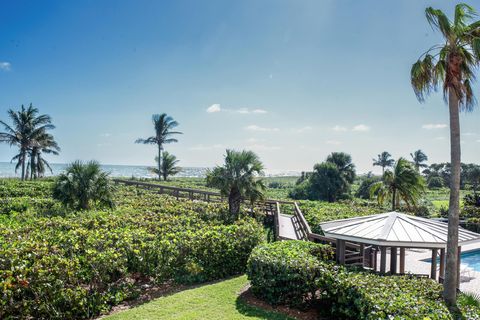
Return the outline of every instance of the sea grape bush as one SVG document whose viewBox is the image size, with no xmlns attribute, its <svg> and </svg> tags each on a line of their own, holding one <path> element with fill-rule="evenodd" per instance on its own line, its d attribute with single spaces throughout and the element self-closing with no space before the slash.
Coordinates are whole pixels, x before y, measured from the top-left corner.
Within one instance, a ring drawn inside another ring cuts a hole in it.
<svg viewBox="0 0 480 320">
<path fill-rule="evenodd" d="M 260 298 L 271 304 L 283 304 L 291 306 L 302 307 L 322 304 L 324 310 L 329 310 L 331 317 L 337 318 L 374 320 L 379 319 L 451 319 L 457 319 L 448 310 L 442 299 L 442 289 L 441 285 L 429 279 L 421 279 L 410 276 L 382 276 L 357 269 L 352 269 L 339 266 L 330 261 L 333 256 L 333 250 L 328 246 L 299 241 L 287 241 L 260 245 L 253 250 L 247 265 L 247 273 L 252 285 L 252 292 Z M 464 303 L 461 298 L 458 305 L 464 319 L 480 319 L 480 308 Z"/>
<path fill-rule="evenodd" d="M 137 295 L 140 283 L 160 283 L 173 280 L 190 283 L 213 280 L 244 272 L 249 254 L 254 247 L 263 240 L 263 229 L 255 220 L 246 218 L 231 224 L 225 224 L 223 217 L 224 205 L 178 200 L 134 188 L 120 187 L 116 196 L 117 208 L 113 210 L 74 212 L 65 212 L 63 216 L 50 216 L 36 211 L 34 207 L 22 213 L 15 213 L 0 219 L 0 318 L 40 318 L 59 319 L 90 318 L 108 310 L 111 306 Z M 29 192 L 29 196 L 36 199 L 34 191 L 23 190 L 3 191 L 23 198 Z M 39 199 L 48 199 L 48 190 L 39 190 Z"/>
</svg>

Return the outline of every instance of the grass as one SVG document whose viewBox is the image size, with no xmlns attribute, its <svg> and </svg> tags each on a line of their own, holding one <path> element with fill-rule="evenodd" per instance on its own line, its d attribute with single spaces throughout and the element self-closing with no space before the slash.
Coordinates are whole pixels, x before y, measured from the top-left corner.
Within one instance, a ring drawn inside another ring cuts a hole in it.
<svg viewBox="0 0 480 320">
<path fill-rule="evenodd" d="M 283 320 L 290 320 L 291 318 L 281 314 L 267 311 L 246 304 L 238 298 L 239 293 L 248 283 L 246 276 L 241 276 L 232 279 L 187 290 L 157 299 L 135 308 L 114 314 L 103 319 L 112 320 L 120 320 L 179 319 L 206 319 L 210 320 L 221 319 L 260 319 Z"/>
</svg>

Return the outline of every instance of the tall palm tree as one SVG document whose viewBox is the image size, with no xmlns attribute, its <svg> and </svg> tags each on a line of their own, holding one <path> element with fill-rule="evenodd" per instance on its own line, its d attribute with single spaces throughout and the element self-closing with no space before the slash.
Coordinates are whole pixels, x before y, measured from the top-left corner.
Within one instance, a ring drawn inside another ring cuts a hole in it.
<svg viewBox="0 0 480 320">
<path fill-rule="evenodd" d="M 262 163 L 254 152 L 245 150 L 240 152 L 232 150 L 226 150 L 225 162 L 224 166 L 218 166 L 207 173 L 207 184 L 208 186 L 220 189 L 221 194 L 228 198 L 229 207 L 229 211 L 234 219 L 238 218 L 241 201 L 245 199 L 254 202 L 264 197 L 265 186 L 263 181 L 257 177 L 263 174 L 264 167 Z"/>
<path fill-rule="evenodd" d="M 162 161 L 160 174 L 163 178 L 166 182 L 167 181 L 169 176 L 171 176 L 175 175 L 181 171 L 181 168 L 177 166 L 179 160 L 177 160 L 176 156 L 165 151 L 164 153 L 163 151 L 163 161 Z M 158 174 L 158 168 L 149 168 L 152 173 Z M 154 160 L 158 163 L 159 160 L 157 155 Z"/>
<path fill-rule="evenodd" d="M 454 305 L 456 301 L 456 289 L 458 282 L 456 268 L 458 257 L 458 237 L 461 157 L 459 112 L 463 110 L 470 111 L 476 103 L 471 84 L 474 79 L 474 72 L 479 63 L 480 53 L 480 21 L 472 21 L 476 16 L 475 10 L 467 4 L 456 4 L 452 21 L 442 11 L 430 7 L 426 9 L 426 18 L 430 25 L 441 33 L 444 39 L 443 43 L 433 46 L 420 57 L 418 61 L 414 63 L 411 69 L 411 83 L 414 91 L 419 101 L 423 102 L 430 93 L 437 90 L 438 86 L 442 85 L 445 101 L 448 101 L 450 122 L 451 164 L 451 174 L 448 229 L 446 272 L 444 284 L 444 299 L 450 305 Z"/>
<path fill-rule="evenodd" d="M 393 166 L 395 162 L 393 158 L 391 158 L 391 154 L 389 152 L 385 151 L 378 155 L 377 154 L 377 159 L 373 159 L 373 166 L 381 166 L 382 168 L 382 175 L 384 174 L 386 166 L 387 167 L 391 167 Z"/>
<path fill-rule="evenodd" d="M 372 196 L 376 194 L 379 203 L 384 203 L 385 199 L 390 199 L 392 211 L 395 211 L 399 206 L 401 199 L 409 207 L 416 206 L 417 201 L 424 192 L 425 190 L 425 183 L 423 178 L 418 171 L 414 168 L 410 162 L 403 158 L 400 158 L 396 163 L 392 171 L 389 170 L 385 171 L 382 181 L 374 183 L 370 188 L 370 195 Z"/>
<path fill-rule="evenodd" d="M 162 114 L 156 114 L 152 116 L 152 121 L 154 125 L 155 135 L 145 139 L 140 138 L 135 141 L 135 143 L 150 144 L 156 144 L 158 148 L 158 175 L 160 181 L 161 179 L 161 173 L 162 153 L 164 148 L 164 144 L 177 142 L 179 141 L 171 136 L 183 133 L 181 132 L 171 131 L 179 125 L 173 118 L 164 113 Z"/>
<path fill-rule="evenodd" d="M 0 132 L 0 142 L 8 143 L 11 146 L 16 145 L 19 149 L 19 153 L 12 159 L 17 161 L 16 169 L 21 168 L 21 177 L 23 181 L 27 178 L 26 171 L 26 162 L 28 153 L 34 142 L 36 137 L 50 129 L 54 129 L 54 127 L 51 123 L 51 118 L 47 115 L 38 115 L 38 109 L 34 107 L 31 103 L 27 109 L 22 104 L 20 111 L 8 110 L 8 115 L 13 124 L 11 126 L 5 122 L 0 120 L 0 124 L 4 126 L 4 132 Z"/>
<path fill-rule="evenodd" d="M 342 152 L 333 152 L 327 157 L 326 162 L 334 164 L 337 168 L 339 172 L 343 182 L 341 193 L 345 193 L 349 192 L 350 186 L 354 181 L 356 174 L 355 169 L 355 165 L 353 164 L 351 156 L 349 154 Z"/>
<path fill-rule="evenodd" d="M 41 155 L 45 154 L 49 154 L 58 155 L 61 150 L 57 143 L 54 139 L 53 135 L 44 132 L 36 137 L 30 151 L 30 165 L 31 179 L 35 179 L 44 175 L 47 169 L 53 172 L 51 167 L 47 160 Z"/>
<path fill-rule="evenodd" d="M 424 162 L 428 160 L 428 156 L 420 149 L 412 153 L 410 153 L 410 155 L 412 159 L 412 161 L 415 167 L 419 172 L 420 168 L 425 168 L 429 166 L 424 163 Z"/>
</svg>

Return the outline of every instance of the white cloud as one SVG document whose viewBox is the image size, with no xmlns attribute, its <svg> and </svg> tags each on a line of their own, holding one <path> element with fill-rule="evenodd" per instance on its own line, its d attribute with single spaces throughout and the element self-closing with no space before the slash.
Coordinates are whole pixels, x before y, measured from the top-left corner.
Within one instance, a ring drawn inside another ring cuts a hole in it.
<svg viewBox="0 0 480 320">
<path fill-rule="evenodd" d="M 111 136 L 111 133 L 103 133 L 99 135 L 102 137 L 103 137 L 107 138 Z"/>
<path fill-rule="evenodd" d="M 464 133 L 463 136 L 476 136 L 476 133 L 468 132 L 466 133 Z"/>
<path fill-rule="evenodd" d="M 328 140 L 324 143 L 331 145 L 339 145 L 343 142 L 341 142 L 337 140 Z"/>
<path fill-rule="evenodd" d="M 211 106 L 206 109 L 207 113 L 214 113 L 219 112 L 221 111 L 221 107 L 220 104 L 212 104 Z"/>
<path fill-rule="evenodd" d="M 217 149 L 223 149 L 227 148 L 223 145 L 221 144 L 208 145 L 198 144 L 198 145 L 191 147 L 188 149 L 195 151 L 201 151 Z"/>
<path fill-rule="evenodd" d="M 281 131 L 277 128 L 261 127 L 257 125 L 250 125 L 246 127 L 245 128 L 245 129 L 250 131 L 265 132 L 274 132 Z"/>
<path fill-rule="evenodd" d="M 246 140 L 247 143 L 251 143 L 255 144 L 256 143 L 265 141 L 265 139 L 262 139 L 254 138 L 253 137 Z"/>
<path fill-rule="evenodd" d="M 421 127 L 424 129 L 428 130 L 439 129 L 443 129 L 447 127 L 447 124 L 425 124 Z"/>
<path fill-rule="evenodd" d="M 362 124 L 361 124 L 354 126 L 352 130 L 354 131 L 361 132 L 365 132 L 370 131 L 370 127 L 366 125 Z"/>
<path fill-rule="evenodd" d="M 307 132 L 313 130 L 313 127 L 309 126 L 304 126 L 304 127 L 296 129 L 293 130 L 298 133 L 302 133 Z"/>
<path fill-rule="evenodd" d="M 267 112 L 266 110 L 262 109 L 255 109 L 251 110 L 248 108 L 241 108 L 232 111 L 234 112 L 242 114 L 266 114 Z"/>
<path fill-rule="evenodd" d="M 437 137 L 436 136 L 435 140 L 445 140 L 445 137 L 441 136 Z"/>
<path fill-rule="evenodd" d="M 6 71 L 10 71 L 11 69 L 11 64 L 8 62 L 0 62 L 0 70 Z"/>
<path fill-rule="evenodd" d="M 348 131 L 348 128 L 343 126 L 337 125 L 332 128 L 332 129 L 337 132 L 343 132 Z"/>
</svg>

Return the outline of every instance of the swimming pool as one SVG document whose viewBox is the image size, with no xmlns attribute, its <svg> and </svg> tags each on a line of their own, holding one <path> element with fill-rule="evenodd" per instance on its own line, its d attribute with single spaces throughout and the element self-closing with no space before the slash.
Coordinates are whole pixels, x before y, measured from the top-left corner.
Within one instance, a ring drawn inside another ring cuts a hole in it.
<svg viewBox="0 0 480 320">
<path fill-rule="evenodd" d="M 469 265 L 467 266 L 478 272 L 480 272 L 480 250 L 475 250 L 473 251 L 465 252 L 461 253 L 461 263 L 464 264 Z"/>
<path fill-rule="evenodd" d="M 462 265 L 466 265 L 470 268 L 478 272 L 480 272 L 480 249 L 464 252 L 461 253 L 461 263 Z M 431 263 L 432 259 L 430 258 L 423 260 L 423 261 Z M 440 262 L 438 257 L 437 260 L 437 266 L 438 266 Z"/>
</svg>

